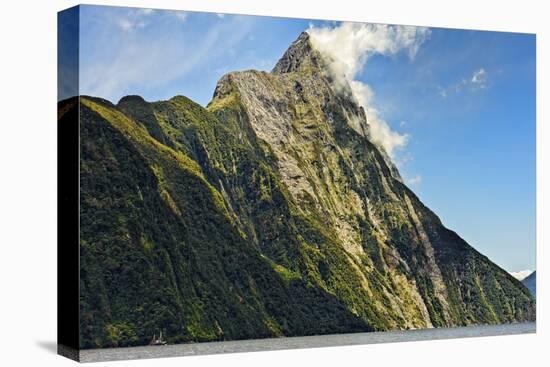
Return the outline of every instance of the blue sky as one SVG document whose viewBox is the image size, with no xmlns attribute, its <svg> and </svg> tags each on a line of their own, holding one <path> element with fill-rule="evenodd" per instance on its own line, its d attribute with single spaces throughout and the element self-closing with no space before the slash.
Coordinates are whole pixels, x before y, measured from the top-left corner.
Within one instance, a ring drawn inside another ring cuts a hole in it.
<svg viewBox="0 0 550 367">
<path fill-rule="evenodd" d="M 355 79 L 373 91 L 368 102 L 393 133 L 406 138 L 406 142 L 393 151 L 392 156 L 408 184 L 430 208 L 438 214 L 446 226 L 454 230 L 478 250 L 509 271 L 535 268 L 535 35 L 431 28 L 414 46 L 391 52 L 367 52 L 355 74 Z M 125 94 L 138 94 L 150 101 L 168 99 L 175 95 L 184 95 L 203 105 L 211 99 L 217 81 L 225 72 L 248 69 L 270 70 L 293 40 L 304 30 L 341 27 L 340 23 L 320 21 L 107 7 L 82 6 L 80 12 L 80 93 L 104 97 L 116 103 Z"/>
</svg>

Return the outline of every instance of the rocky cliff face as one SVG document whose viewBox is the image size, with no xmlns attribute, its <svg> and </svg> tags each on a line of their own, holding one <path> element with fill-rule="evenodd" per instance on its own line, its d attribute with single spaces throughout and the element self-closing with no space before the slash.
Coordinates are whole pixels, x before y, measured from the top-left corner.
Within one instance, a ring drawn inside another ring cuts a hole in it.
<svg viewBox="0 0 550 367">
<path fill-rule="evenodd" d="M 313 48 L 305 32 L 292 45 L 270 73 L 253 71 L 228 73 L 218 82 L 212 101 L 205 109 L 182 96 L 151 104 L 136 96 L 125 97 L 116 105 L 91 97 L 81 97 L 81 293 L 81 341 L 83 347 L 136 345 L 147 343 L 154 332 L 162 329 L 170 342 L 217 340 L 526 321 L 535 319 L 535 304 L 527 288 L 443 226 L 438 218 L 405 186 L 384 151 L 370 142 L 366 115 L 345 87 L 335 87 L 323 56 Z"/>
</svg>

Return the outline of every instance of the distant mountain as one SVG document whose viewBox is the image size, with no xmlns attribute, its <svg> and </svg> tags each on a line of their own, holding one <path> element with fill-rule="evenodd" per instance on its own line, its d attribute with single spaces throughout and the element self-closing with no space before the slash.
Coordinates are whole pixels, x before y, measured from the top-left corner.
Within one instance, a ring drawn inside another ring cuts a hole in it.
<svg viewBox="0 0 550 367">
<path fill-rule="evenodd" d="M 512 276 L 520 281 L 522 281 L 526 278 L 531 274 L 534 272 L 531 270 L 522 270 L 520 271 L 514 272 L 510 272 L 510 273 Z"/>
<path fill-rule="evenodd" d="M 384 150 L 370 140 L 368 122 L 363 108 L 357 104 L 348 85 L 336 87 L 322 55 L 314 48 L 305 32 L 289 48 L 271 72 L 249 71 L 228 73 L 219 80 L 211 103 L 205 108 L 182 96 L 150 103 L 137 96 L 124 97 L 117 105 L 103 99 L 84 96 L 60 102 L 59 124 L 68 124 L 80 117 L 81 158 L 80 163 L 81 345 L 85 348 L 147 344 L 153 334 L 161 329 L 169 343 L 255 338 L 530 321 L 535 319 L 535 301 L 524 286 L 446 227 L 403 182 Z"/>
<path fill-rule="evenodd" d="M 533 296 L 536 297 L 536 271 L 532 273 L 527 277 L 522 282 L 530 291 Z"/>
</svg>

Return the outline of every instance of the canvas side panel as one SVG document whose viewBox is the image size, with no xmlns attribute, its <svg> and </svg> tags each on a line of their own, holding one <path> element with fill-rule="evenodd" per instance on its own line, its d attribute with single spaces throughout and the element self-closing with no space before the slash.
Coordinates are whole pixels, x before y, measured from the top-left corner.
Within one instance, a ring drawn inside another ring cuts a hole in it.
<svg viewBox="0 0 550 367">
<path fill-rule="evenodd" d="M 57 125 L 58 155 L 58 274 L 58 344 L 71 348 L 79 349 L 79 111 L 78 105 L 79 83 L 79 7 L 74 7 L 58 13 L 58 121 Z"/>
</svg>

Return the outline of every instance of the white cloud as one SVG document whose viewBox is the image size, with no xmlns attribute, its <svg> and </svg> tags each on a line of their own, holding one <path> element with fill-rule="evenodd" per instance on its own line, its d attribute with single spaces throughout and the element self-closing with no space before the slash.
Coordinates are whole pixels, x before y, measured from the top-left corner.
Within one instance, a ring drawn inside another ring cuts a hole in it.
<svg viewBox="0 0 550 367">
<path fill-rule="evenodd" d="M 144 15 L 149 15 L 153 13 L 154 11 L 153 9 L 147 8 L 140 8 L 142 9 L 138 9 L 138 12 Z"/>
<path fill-rule="evenodd" d="M 311 25 L 308 29 L 313 45 L 330 60 L 329 67 L 337 88 L 344 92 L 351 92 L 359 104 L 364 107 L 369 125 L 369 134 L 373 142 L 384 148 L 387 153 L 392 157 L 395 150 L 404 147 L 409 139 L 408 135 L 395 132 L 380 115 L 373 103 L 374 94 L 368 85 L 356 79 L 363 69 L 371 56 L 377 54 L 390 56 L 402 52 L 406 52 L 410 58 L 414 58 L 420 46 L 429 36 L 430 31 L 427 27 L 397 26 L 377 24 L 351 23 L 346 22 L 336 27 L 324 27 L 318 28 Z"/>
<path fill-rule="evenodd" d="M 148 23 L 147 18 L 154 12 L 153 9 L 132 9 L 126 12 L 126 14 L 116 19 L 119 27 L 123 30 L 128 32 L 136 29 L 140 29 L 145 27 Z"/>
<path fill-rule="evenodd" d="M 187 19 L 188 13 L 184 11 L 175 11 L 157 12 L 152 9 L 142 8 L 144 9 L 131 9 L 115 19 L 118 26 L 123 30 L 128 32 L 144 28 L 152 21 L 150 17 L 155 13 L 159 14 L 168 14 L 169 16 L 173 16 L 183 22 Z"/>
<path fill-rule="evenodd" d="M 308 31 L 316 48 L 333 58 L 332 66 L 339 75 L 344 75 L 351 79 L 355 77 L 363 68 L 369 57 L 375 54 L 392 55 L 405 50 L 411 58 L 415 56 L 420 46 L 430 34 L 429 29 L 423 27 L 401 26 L 344 22 L 340 26 L 333 28 L 326 27 L 322 28 L 310 27 Z"/>
<path fill-rule="evenodd" d="M 418 175 L 415 176 L 410 178 L 408 178 L 405 180 L 408 185 L 412 185 L 412 186 L 416 185 L 420 185 L 422 181 L 422 176 Z"/>
<path fill-rule="evenodd" d="M 118 24 L 123 30 L 128 31 L 132 29 L 133 29 L 133 23 L 126 19 L 120 19 Z"/>
<path fill-rule="evenodd" d="M 381 118 L 377 110 L 372 107 L 366 107 L 365 110 L 368 120 L 370 137 L 373 143 L 383 147 L 388 154 L 393 157 L 394 151 L 395 149 L 402 148 L 407 144 L 410 138 L 409 134 L 401 134 L 391 129 L 391 128 L 385 120 Z"/>
<path fill-rule="evenodd" d="M 448 95 L 453 94 L 458 94 L 464 91 L 473 91 L 487 88 L 488 78 L 488 73 L 484 68 L 480 68 L 475 70 L 470 77 L 463 77 L 457 82 L 446 87 L 437 86 L 437 91 L 440 97 L 445 99 Z"/>
<path fill-rule="evenodd" d="M 479 70 L 473 72 L 472 76 L 470 80 L 470 81 L 473 85 L 478 87 L 480 88 L 484 88 L 486 87 L 487 79 L 487 74 L 484 68 L 480 68 Z"/>
<path fill-rule="evenodd" d="M 216 13 L 217 17 L 222 18 L 226 17 L 225 16 L 225 14 L 221 13 Z"/>
<path fill-rule="evenodd" d="M 526 278 L 532 273 L 533 273 L 533 270 L 520 270 L 522 271 L 514 272 L 510 272 L 511 275 L 520 281 Z"/>
<path fill-rule="evenodd" d="M 181 11 L 174 11 L 173 13 L 175 17 L 176 17 L 183 22 L 187 19 L 187 12 Z"/>
</svg>

